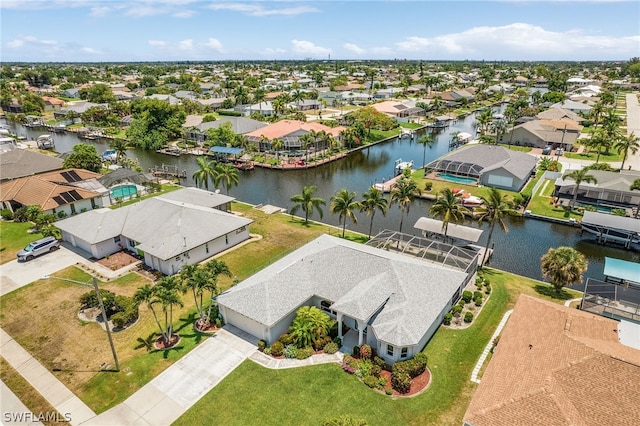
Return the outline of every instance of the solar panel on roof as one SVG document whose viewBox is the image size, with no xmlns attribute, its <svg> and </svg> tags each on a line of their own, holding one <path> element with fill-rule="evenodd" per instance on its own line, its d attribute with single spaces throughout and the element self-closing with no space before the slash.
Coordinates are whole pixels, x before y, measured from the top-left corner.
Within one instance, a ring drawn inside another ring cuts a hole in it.
<svg viewBox="0 0 640 426">
<path fill-rule="evenodd" d="M 71 203 L 75 201 L 73 197 L 67 192 L 63 192 L 65 193 L 61 193 L 60 196 L 61 197 L 68 203 Z"/>
<path fill-rule="evenodd" d="M 61 176 L 68 182 L 72 182 L 72 179 L 69 173 L 70 172 L 61 172 Z"/>
<path fill-rule="evenodd" d="M 395 106 L 397 110 L 403 110 L 409 107 L 406 106 L 401 104 L 400 104 Z"/>
<path fill-rule="evenodd" d="M 82 179 L 77 173 L 75 170 L 72 170 L 68 172 L 74 180 L 71 182 L 75 182 L 83 180 Z"/>
<path fill-rule="evenodd" d="M 59 196 L 54 196 L 53 199 L 58 205 L 62 205 L 66 204 L 64 200 Z"/>
<path fill-rule="evenodd" d="M 72 190 L 68 192 L 74 199 L 76 201 L 82 200 L 82 197 L 78 194 L 76 190 Z"/>
</svg>

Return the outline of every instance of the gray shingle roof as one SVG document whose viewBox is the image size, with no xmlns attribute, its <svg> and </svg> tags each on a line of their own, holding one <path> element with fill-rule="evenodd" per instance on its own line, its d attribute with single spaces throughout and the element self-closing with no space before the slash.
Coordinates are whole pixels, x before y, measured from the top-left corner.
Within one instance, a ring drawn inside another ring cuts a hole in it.
<svg viewBox="0 0 640 426">
<path fill-rule="evenodd" d="M 323 235 L 218 296 L 218 302 L 232 310 L 268 326 L 272 326 L 315 296 L 334 302 L 331 308 L 352 317 L 369 321 L 378 339 L 399 346 L 408 346 L 417 344 L 431 326 L 466 277 L 466 273 L 409 256 L 362 245 L 327 235 Z"/>
<path fill-rule="evenodd" d="M 30 151 L 23 149 L 16 149 L 6 152 L 0 153 L 0 180 L 12 179 L 55 170 L 62 169 L 63 160 L 59 158 Z"/>
</svg>

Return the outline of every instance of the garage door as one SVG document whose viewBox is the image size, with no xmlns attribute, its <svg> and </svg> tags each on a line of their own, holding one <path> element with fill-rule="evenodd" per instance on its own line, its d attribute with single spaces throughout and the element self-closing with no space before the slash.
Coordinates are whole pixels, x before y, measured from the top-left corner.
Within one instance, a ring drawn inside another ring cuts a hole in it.
<svg viewBox="0 0 640 426">
<path fill-rule="evenodd" d="M 260 339 L 264 339 L 263 325 L 254 320 L 240 314 L 227 308 L 226 311 L 226 322 L 256 337 Z"/>
<path fill-rule="evenodd" d="M 497 186 L 505 188 L 511 188 L 513 184 L 513 178 L 511 177 L 502 176 L 498 175 L 490 175 L 488 178 L 488 185 L 493 186 Z"/>
</svg>

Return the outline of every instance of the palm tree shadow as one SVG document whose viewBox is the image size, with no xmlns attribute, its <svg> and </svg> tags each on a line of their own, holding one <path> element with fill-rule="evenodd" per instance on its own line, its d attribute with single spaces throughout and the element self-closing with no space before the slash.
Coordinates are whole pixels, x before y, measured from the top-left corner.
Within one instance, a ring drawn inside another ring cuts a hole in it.
<svg viewBox="0 0 640 426">
<path fill-rule="evenodd" d="M 561 300 L 568 300 L 574 298 L 572 294 L 568 292 L 564 289 L 562 289 L 558 292 L 553 286 L 549 286 L 540 284 L 536 284 L 534 288 L 537 293 L 554 299 Z"/>
<path fill-rule="evenodd" d="M 154 346 L 153 345 L 155 340 L 156 334 L 157 333 L 153 332 L 146 338 L 140 337 L 138 337 L 136 341 L 140 343 L 133 348 L 137 350 L 137 349 L 146 348 L 146 351 L 149 352 L 154 350 Z"/>
</svg>

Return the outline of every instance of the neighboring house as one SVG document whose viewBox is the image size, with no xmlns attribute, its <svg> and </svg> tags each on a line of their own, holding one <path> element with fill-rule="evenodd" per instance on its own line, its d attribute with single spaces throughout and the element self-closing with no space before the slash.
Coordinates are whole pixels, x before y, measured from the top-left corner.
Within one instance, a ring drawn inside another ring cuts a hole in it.
<svg viewBox="0 0 640 426">
<path fill-rule="evenodd" d="M 404 90 L 401 88 L 390 87 L 390 88 L 381 89 L 375 92 L 374 97 L 376 99 L 386 99 L 391 98 L 399 94 L 402 94 Z M 337 87 L 336 90 L 338 90 Z"/>
<path fill-rule="evenodd" d="M 340 142 L 341 137 L 340 134 L 346 128 L 342 126 L 334 127 L 329 127 L 317 122 L 304 122 L 296 120 L 282 120 L 246 134 L 245 135 L 249 142 L 255 144 L 262 151 L 270 148 L 270 141 L 277 138 L 281 139 L 283 142 L 282 150 L 298 150 L 303 149 L 303 141 L 299 139 L 304 135 L 313 131 L 319 132 L 324 131 Z M 320 150 L 328 148 L 328 141 L 318 141 L 316 149 Z M 265 139 L 269 142 L 265 143 Z"/>
<path fill-rule="evenodd" d="M 176 91 L 174 94 L 175 97 L 181 99 L 195 100 L 198 98 L 198 94 L 192 91 L 184 90 L 180 90 L 182 91 Z"/>
<path fill-rule="evenodd" d="M 525 153 L 511 150 L 499 146 L 491 145 L 478 144 L 474 145 L 467 145 L 444 155 L 426 165 L 427 172 L 440 172 L 477 178 L 482 185 L 505 189 L 517 192 L 521 190 L 535 172 L 537 161 L 535 157 Z"/>
<path fill-rule="evenodd" d="M 184 265 L 198 263 L 249 239 L 249 225 L 254 221 L 225 211 L 233 198 L 195 188 L 185 188 L 116 209 L 99 209 L 57 222 L 56 226 L 61 230 L 63 240 L 89 253 L 96 258 L 102 258 L 124 249 L 143 256 L 146 265 L 167 275 L 177 273 Z"/>
<path fill-rule="evenodd" d="M 196 103 L 197 102 L 206 107 L 211 111 L 215 111 L 221 108 L 222 104 L 227 98 L 222 97 L 224 98 L 222 98 L 196 99 Z"/>
<path fill-rule="evenodd" d="M 73 98 L 80 99 L 80 96 L 79 89 L 75 88 L 71 88 L 63 91 L 63 96 L 67 98 Z"/>
<path fill-rule="evenodd" d="M 316 110 L 320 110 L 324 109 L 324 105 L 319 101 L 315 99 L 303 99 L 303 100 L 291 102 L 287 105 L 287 107 L 301 111 Z"/>
<path fill-rule="evenodd" d="M 167 102 L 171 105 L 177 105 L 181 103 L 180 101 L 181 100 L 176 97 L 172 95 L 166 94 L 154 94 L 146 97 L 150 99 L 155 99 Z"/>
<path fill-rule="evenodd" d="M 0 181 L 18 178 L 56 170 L 62 169 L 63 159 L 24 149 L 14 149 L 9 151 L 0 153 Z"/>
<path fill-rule="evenodd" d="M 571 111 L 575 113 L 584 115 L 589 113 L 592 108 L 591 106 L 585 103 L 573 101 L 574 100 L 565 100 L 565 101 L 552 104 L 550 108 L 562 108 Z"/>
<path fill-rule="evenodd" d="M 402 102 L 394 101 L 386 101 L 377 103 L 370 105 L 377 111 L 385 114 L 390 116 L 394 118 L 399 118 L 416 117 L 424 114 L 424 109 L 417 107 L 408 105 Z"/>
<path fill-rule="evenodd" d="M 638 386 L 640 379 L 640 325 L 625 321 L 618 321 L 521 294 L 505 327 L 463 419 L 463 426 L 542 425 L 636 425 L 640 416 L 640 405 L 638 401 Z"/>
<path fill-rule="evenodd" d="M 321 308 L 339 323 L 339 337 L 357 336 L 359 346 L 368 342 L 389 365 L 396 361 L 411 358 L 423 348 L 440 325 L 444 315 L 459 296 L 471 276 L 463 271 L 430 262 L 418 257 L 363 245 L 328 235 L 323 235 L 314 240 L 218 296 L 217 301 L 225 322 L 271 343 L 288 330 L 298 308 L 306 305 Z M 342 327 L 343 322 L 350 329 L 348 333 Z"/>
<path fill-rule="evenodd" d="M 64 105 L 64 101 L 59 99 L 47 96 L 43 96 L 42 98 L 45 104 L 45 111 L 48 111 L 47 112 L 60 110 Z"/>
<path fill-rule="evenodd" d="M 254 113 L 258 113 L 264 116 L 270 116 L 275 115 L 275 109 L 271 101 L 266 101 L 255 104 L 245 105 L 234 108 L 241 112 L 246 116 L 249 116 Z"/>
<path fill-rule="evenodd" d="M 538 148 L 543 148 L 547 145 L 551 145 L 554 149 L 561 147 L 567 151 L 571 150 L 583 127 L 579 124 L 566 119 L 559 120 L 534 120 L 523 123 L 507 131 L 501 138 L 499 142 L 504 143 L 508 142 L 520 146 L 528 146 Z"/>
<path fill-rule="evenodd" d="M 592 170 L 588 173 L 596 178 L 597 183 L 581 182 L 579 188 L 577 200 L 590 204 L 617 206 L 627 208 L 631 208 L 640 205 L 640 190 L 630 190 L 631 185 L 635 180 L 640 179 L 640 172 L 634 171 L 615 172 Z M 561 198 L 572 199 L 576 188 L 575 181 L 568 177 L 564 181 L 561 177 L 555 180 L 555 195 Z"/>
<path fill-rule="evenodd" d="M 582 121 L 586 120 L 579 115 L 572 111 L 566 109 L 560 108 L 551 108 L 537 114 L 536 117 L 541 120 L 569 120 L 570 122 L 579 123 L 584 122 Z"/>
<path fill-rule="evenodd" d="M 33 205 L 37 205 L 46 213 L 71 215 L 109 205 L 108 191 L 96 179 L 102 175 L 81 169 L 67 169 L 59 171 L 19 178 L 0 183 L 0 201 L 3 207 L 14 212 L 21 207 Z"/>
<path fill-rule="evenodd" d="M 245 117 L 224 116 L 219 119 L 211 122 L 205 122 L 186 130 L 185 139 L 196 141 L 198 144 L 202 144 L 206 139 L 206 131 L 209 129 L 219 128 L 223 123 L 231 123 L 231 129 L 234 133 L 242 135 L 252 132 L 267 126 L 267 123 Z"/>
<path fill-rule="evenodd" d="M 69 113 L 74 114 L 78 116 L 82 114 L 91 108 L 95 107 L 107 109 L 110 107 L 107 103 L 99 104 L 85 101 L 78 102 L 69 104 L 64 108 L 54 111 L 54 118 L 57 120 L 61 120 L 66 119 Z"/>
</svg>

